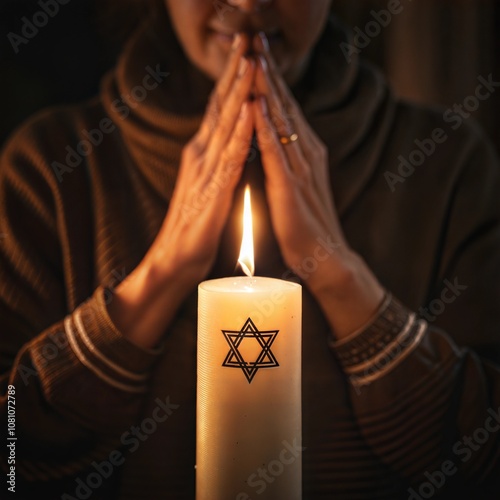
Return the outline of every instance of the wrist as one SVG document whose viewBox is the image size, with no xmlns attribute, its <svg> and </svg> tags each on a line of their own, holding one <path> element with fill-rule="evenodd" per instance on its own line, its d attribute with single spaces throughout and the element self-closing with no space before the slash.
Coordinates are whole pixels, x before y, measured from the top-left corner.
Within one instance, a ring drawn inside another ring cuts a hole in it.
<svg viewBox="0 0 500 500">
<path fill-rule="evenodd" d="M 338 340 L 346 337 L 368 324 L 373 318 L 385 297 L 385 291 L 364 261 L 356 253 L 351 252 L 344 256 L 341 263 L 326 262 L 325 267 L 309 280 L 308 285 L 312 293 L 318 301 L 329 323 L 334 336 Z"/>
<path fill-rule="evenodd" d="M 154 348 L 161 340 L 183 301 L 195 285 L 180 272 L 175 273 L 169 266 L 157 266 L 153 259 L 145 258 L 141 263 L 115 290 L 111 301 L 108 305 L 108 312 L 110 317 L 124 337 L 133 343 L 143 348 Z"/>
</svg>

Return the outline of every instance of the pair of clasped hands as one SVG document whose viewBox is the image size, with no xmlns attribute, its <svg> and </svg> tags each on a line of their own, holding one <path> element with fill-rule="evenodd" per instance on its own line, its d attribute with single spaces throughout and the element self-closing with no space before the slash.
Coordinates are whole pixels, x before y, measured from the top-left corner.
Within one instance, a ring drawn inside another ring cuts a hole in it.
<svg viewBox="0 0 500 500">
<path fill-rule="evenodd" d="M 335 337 L 344 338 L 370 320 L 384 296 L 384 291 L 362 259 L 350 249 L 343 235 L 331 195 L 326 148 L 306 121 L 300 108 L 277 69 L 264 34 L 257 34 L 251 39 L 246 34 L 238 34 L 235 38 L 223 73 L 215 87 L 199 130 L 184 148 L 176 187 L 164 222 L 156 239 L 141 264 L 115 292 L 116 299 L 109 306 L 110 316 L 124 334 L 133 342 L 143 347 L 153 347 L 159 342 L 185 298 L 207 276 L 215 261 L 222 233 L 232 205 L 234 191 L 242 174 L 255 130 L 266 180 L 265 184 L 273 228 L 284 260 L 290 269 L 300 269 L 306 259 L 316 258 L 317 270 L 309 275 L 304 283 L 319 303 Z M 199 205 L 199 199 L 204 201 L 203 208 L 191 217 L 186 217 L 186 208 Z M 328 252 L 318 244 L 320 238 L 333 244 L 334 251 Z M 247 56 L 251 43 L 254 55 Z"/>
</svg>

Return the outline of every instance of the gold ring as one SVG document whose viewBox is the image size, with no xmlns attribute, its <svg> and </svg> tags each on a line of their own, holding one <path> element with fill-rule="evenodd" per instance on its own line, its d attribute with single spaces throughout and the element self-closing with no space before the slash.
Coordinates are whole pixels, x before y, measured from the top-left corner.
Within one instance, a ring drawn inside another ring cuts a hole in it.
<svg viewBox="0 0 500 500">
<path fill-rule="evenodd" d="M 295 142 L 298 138 L 298 134 L 296 133 L 294 133 L 289 136 L 283 136 L 279 137 L 281 144 L 286 145 Z"/>
</svg>

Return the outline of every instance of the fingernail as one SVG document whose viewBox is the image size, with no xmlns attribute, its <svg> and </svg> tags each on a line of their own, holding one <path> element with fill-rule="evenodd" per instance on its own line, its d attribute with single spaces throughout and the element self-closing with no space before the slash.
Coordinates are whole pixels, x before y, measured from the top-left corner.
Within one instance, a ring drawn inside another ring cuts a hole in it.
<svg viewBox="0 0 500 500">
<path fill-rule="evenodd" d="M 234 37 L 232 45 L 232 50 L 235 50 L 239 47 L 241 43 L 242 37 L 241 33 L 237 33 Z"/>
<path fill-rule="evenodd" d="M 268 69 L 268 65 L 266 60 L 264 56 L 260 55 L 258 57 L 261 65 L 264 71 L 267 71 Z"/>
<path fill-rule="evenodd" d="M 240 114 L 239 117 L 241 120 L 245 119 L 248 113 L 248 103 L 246 100 L 242 105 L 240 110 Z"/>
<path fill-rule="evenodd" d="M 258 35 L 259 35 L 260 40 L 261 40 L 264 51 L 269 52 L 270 48 L 269 43 L 267 37 L 264 32 L 260 31 Z"/>
<path fill-rule="evenodd" d="M 267 102 L 264 96 L 260 96 L 260 98 L 259 99 L 261 108 L 265 116 L 269 116 Z"/>
<path fill-rule="evenodd" d="M 238 72 L 238 76 L 241 77 L 245 74 L 247 69 L 248 69 L 249 63 L 247 59 L 246 58 L 242 58 L 240 62 Z"/>
</svg>

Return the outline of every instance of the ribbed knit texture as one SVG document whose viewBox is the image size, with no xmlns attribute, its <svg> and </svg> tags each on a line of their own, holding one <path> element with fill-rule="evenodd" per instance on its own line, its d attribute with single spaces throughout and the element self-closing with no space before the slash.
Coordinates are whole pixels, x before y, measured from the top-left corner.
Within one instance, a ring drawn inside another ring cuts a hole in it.
<svg viewBox="0 0 500 500">
<path fill-rule="evenodd" d="M 185 61 L 174 42 L 140 30 L 124 51 L 116 69 L 104 78 L 101 96 L 81 105 L 50 110 L 32 119 L 14 135 L 2 155 L 0 167 L 0 283 L 0 363 L 4 392 L 7 382 L 16 385 L 17 498 L 74 499 L 98 465 L 119 455 L 122 459 L 102 485 L 92 488 L 92 499 L 147 500 L 195 498 L 196 295 L 194 290 L 166 334 L 161 352 L 142 351 L 122 338 L 108 317 L 106 307 L 113 288 L 138 265 L 153 241 L 168 209 L 183 146 L 198 127 L 211 84 Z M 460 468 L 437 492 L 454 499 L 458 491 L 472 498 L 488 499 L 486 480 L 497 487 L 499 434 L 495 433 L 464 463 L 453 451 L 454 443 L 477 430 L 500 405 L 500 372 L 464 345 L 499 362 L 500 245 L 499 168 L 493 151 L 476 128 L 469 123 L 453 133 L 419 169 L 391 192 L 384 173 L 397 171 L 400 155 L 408 159 L 418 138 L 429 137 L 436 127 L 446 127 L 441 114 L 395 100 L 378 71 L 355 60 L 347 65 L 339 47 L 346 34 L 331 22 L 315 51 L 305 79 L 294 90 L 306 116 L 329 149 L 332 191 L 347 239 L 398 301 L 392 303 L 394 321 L 382 315 L 337 351 L 324 316 L 304 283 L 303 315 L 303 499 L 407 499 L 409 486 L 416 488 L 448 458 Z M 247 165 L 223 238 L 212 278 L 233 273 L 239 244 L 240 196 L 244 181 L 252 183 L 254 208 L 261 229 L 256 238 L 257 274 L 280 277 L 286 272 L 270 223 L 258 155 Z M 440 296 L 442 289 L 457 281 L 468 289 L 451 291 L 456 298 L 432 316 L 417 343 L 408 342 L 397 355 L 406 357 L 366 385 L 355 386 L 341 367 L 358 363 L 346 353 L 368 349 L 367 362 L 396 340 L 409 315 Z M 110 117 L 115 128 L 78 160 L 72 152 Z M 169 73 L 141 102 L 129 97 L 150 71 Z M 374 330 L 381 337 L 375 347 L 369 344 Z M 0 407 L 3 418 L 7 409 L 4 396 Z M 69 343 L 67 328 L 74 334 L 74 346 Z M 255 490 L 248 486 L 249 497 L 258 498 Z M 138 436 L 131 426 L 147 429 Z M 88 361 L 88 366 L 79 361 L 78 352 Z M 130 392 L 145 385 L 146 392 Z M 154 415 L 168 416 L 157 422 Z"/>
</svg>

